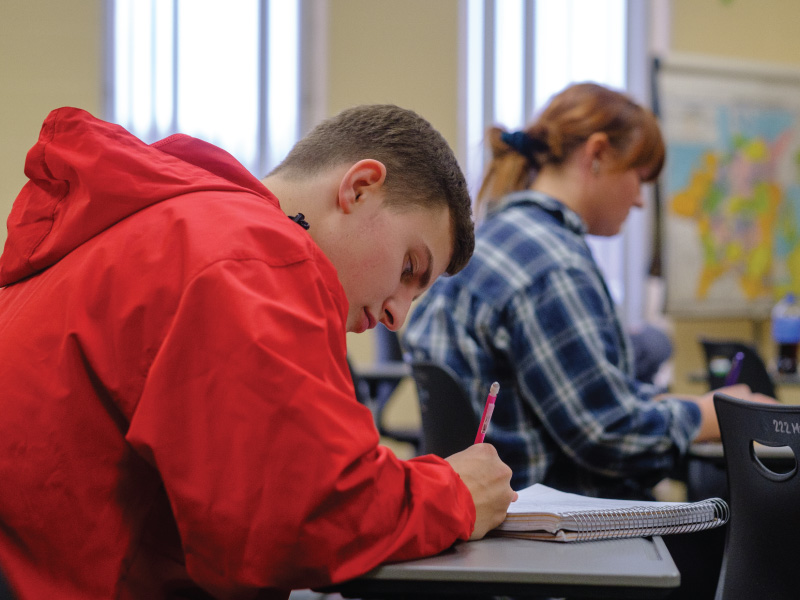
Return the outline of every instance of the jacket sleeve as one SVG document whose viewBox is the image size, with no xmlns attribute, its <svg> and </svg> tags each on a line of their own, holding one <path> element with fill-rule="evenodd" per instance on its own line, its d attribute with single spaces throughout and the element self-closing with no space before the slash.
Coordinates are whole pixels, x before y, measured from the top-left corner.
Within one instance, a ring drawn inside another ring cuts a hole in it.
<svg viewBox="0 0 800 600">
<path fill-rule="evenodd" d="M 257 260 L 225 260 L 206 268 L 187 285 L 171 326 L 153 362 L 126 439 L 160 472 L 182 539 L 188 573 L 201 585 L 224 597 L 243 588 L 273 587 L 287 589 L 324 585 L 358 576 L 382 562 L 407 559 L 438 553 L 459 539 L 469 539 L 476 515 L 469 491 L 447 462 L 432 456 L 402 462 L 381 445 L 369 410 L 356 401 L 346 361 L 346 344 L 343 326 L 343 294 L 332 293 L 310 260 L 277 268 Z"/>
<path fill-rule="evenodd" d="M 673 398 L 662 401 L 653 401 L 654 387 L 637 382 L 621 365 L 626 365 L 624 333 L 613 309 L 608 306 L 607 295 L 584 273 L 573 270 L 555 270 L 549 273 L 544 283 L 515 297 L 507 326 L 510 332 L 510 357 L 520 373 L 521 393 L 553 438 L 570 458 L 585 468 L 607 476 L 618 477 L 671 469 L 677 457 L 685 453 L 699 426 L 699 411 L 694 404 Z"/>
</svg>

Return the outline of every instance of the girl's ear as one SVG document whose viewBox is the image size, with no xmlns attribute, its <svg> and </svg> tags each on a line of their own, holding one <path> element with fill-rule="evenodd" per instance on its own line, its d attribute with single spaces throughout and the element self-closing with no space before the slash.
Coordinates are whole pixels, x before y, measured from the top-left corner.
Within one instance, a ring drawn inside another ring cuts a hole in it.
<svg viewBox="0 0 800 600">
<path fill-rule="evenodd" d="M 364 159 L 355 163 L 349 168 L 341 179 L 338 194 L 338 201 L 339 207 L 345 214 L 349 214 L 358 206 L 369 198 L 373 197 L 374 193 L 380 189 L 385 181 L 386 173 L 386 166 L 381 162 L 374 159 Z"/>
<path fill-rule="evenodd" d="M 593 175 L 597 175 L 603 168 L 608 169 L 611 164 L 612 156 L 612 150 L 608 136 L 605 132 L 595 132 L 589 136 L 584 146 L 584 156 L 583 154 L 584 165 L 590 170 Z"/>
</svg>

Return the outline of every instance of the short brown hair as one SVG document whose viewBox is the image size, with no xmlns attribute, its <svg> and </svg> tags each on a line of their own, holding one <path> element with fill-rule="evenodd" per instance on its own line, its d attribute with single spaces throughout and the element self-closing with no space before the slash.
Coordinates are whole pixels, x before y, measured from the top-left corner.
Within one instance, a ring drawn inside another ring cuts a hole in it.
<svg viewBox="0 0 800 600">
<path fill-rule="evenodd" d="M 652 112 L 636 103 L 624 93 L 593 83 L 572 84 L 553 97 L 534 123 L 523 130 L 531 140 L 532 151 L 526 156 L 502 141 L 503 128 L 492 127 L 488 133 L 488 143 L 493 154 L 477 198 L 481 203 L 529 187 L 539 169 L 548 164 L 560 165 L 595 132 L 604 132 L 618 155 L 617 166 L 624 170 L 645 167 L 649 170 L 645 181 L 654 181 L 658 176 L 665 161 L 665 147 L 656 117 Z"/>
<path fill-rule="evenodd" d="M 362 105 L 345 110 L 321 123 L 295 145 L 283 161 L 271 173 L 283 172 L 289 176 L 296 177 L 312 174 L 345 163 L 352 163 L 369 158 L 382 162 L 386 168 L 385 188 L 387 205 L 398 212 L 412 208 L 433 208 L 445 206 L 449 208 L 452 233 L 453 256 L 445 272 L 452 275 L 464 268 L 474 251 L 474 224 L 472 218 L 470 197 L 464 176 L 451 149 L 441 134 L 426 120 L 414 112 L 394 105 Z"/>
</svg>

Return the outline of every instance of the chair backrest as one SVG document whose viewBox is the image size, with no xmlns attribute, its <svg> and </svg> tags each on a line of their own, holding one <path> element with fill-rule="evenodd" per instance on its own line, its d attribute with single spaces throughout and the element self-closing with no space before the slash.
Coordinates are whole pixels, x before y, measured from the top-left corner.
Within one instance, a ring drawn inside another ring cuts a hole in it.
<svg viewBox="0 0 800 600">
<path fill-rule="evenodd" d="M 357 400 L 372 411 L 374 421 L 380 435 L 400 442 L 410 444 L 413 448 L 414 456 L 420 453 L 421 433 L 417 427 L 406 428 L 393 426 L 389 426 L 385 423 L 384 412 L 393 392 L 403 377 L 396 373 L 378 374 L 369 373 L 364 374 L 354 367 L 348 356 L 347 361 L 354 387 Z"/>
<path fill-rule="evenodd" d="M 752 391 L 776 397 L 776 388 L 763 360 L 755 347 L 750 344 L 735 340 L 729 340 L 701 338 L 700 342 L 704 350 L 709 389 L 717 389 L 725 385 L 726 378 L 731 365 L 731 360 L 738 352 L 742 352 L 743 356 L 738 382 L 748 384 Z"/>
<path fill-rule="evenodd" d="M 799 597 L 794 575 L 798 568 L 797 549 L 800 538 L 800 482 L 797 459 L 800 454 L 800 406 L 776 405 L 747 402 L 719 393 L 713 397 L 719 422 L 728 475 L 730 514 L 723 563 L 715 600 L 756 599 L 780 600 Z M 795 456 L 775 471 L 763 463 L 756 455 L 753 442 L 775 447 L 789 446 Z"/>
<path fill-rule="evenodd" d="M 2 571 L 0 571 L 0 600 L 15 600 L 16 597 L 12 591 L 10 585 Z"/>
<path fill-rule="evenodd" d="M 446 457 L 463 450 L 473 443 L 478 429 L 480 418 L 475 412 L 466 390 L 451 369 L 446 366 L 426 361 L 412 361 L 411 366 L 418 393 L 423 433 L 421 447 L 421 452 Z"/>
<path fill-rule="evenodd" d="M 403 354 L 397 333 L 388 329 L 381 324 L 373 330 L 375 334 L 376 352 L 375 360 L 376 364 L 403 363 Z M 375 378 L 370 385 L 370 395 L 379 429 L 384 428 L 383 421 L 383 412 L 392 396 L 399 385 L 401 380 L 395 377 L 387 377 L 379 380 Z M 402 431 L 394 430 L 395 434 L 399 433 L 403 441 L 411 442 L 410 436 L 416 436 L 415 446 L 418 448 L 419 437 L 418 432 Z M 395 437 L 393 434 L 388 437 Z"/>
<path fill-rule="evenodd" d="M 398 334 L 394 331 L 389 330 L 385 326 L 381 325 L 374 328 L 375 342 L 376 362 L 386 362 L 403 361 L 403 353 Z"/>
</svg>

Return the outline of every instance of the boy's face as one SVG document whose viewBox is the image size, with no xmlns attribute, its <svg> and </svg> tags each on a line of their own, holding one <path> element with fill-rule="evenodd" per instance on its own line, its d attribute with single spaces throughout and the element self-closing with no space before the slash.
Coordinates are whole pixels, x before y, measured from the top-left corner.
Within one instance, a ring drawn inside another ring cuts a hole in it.
<svg viewBox="0 0 800 600">
<path fill-rule="evenodd" d="M 349 302 L 346 331 L 359 333 L 372 328 L 379 322 L 394 331 L 400 328 L 407 317 L 412 301 L 430 286 L 445 270 L 451 258 L 452 250 L 450 216 L 448 208 L 411 208 L 401 211 L 388 209 L 381 198 L 376 202 L 368 202 L 343 220 L 337 247 L 326 252 L 336 268 Z"/>
</svg>

